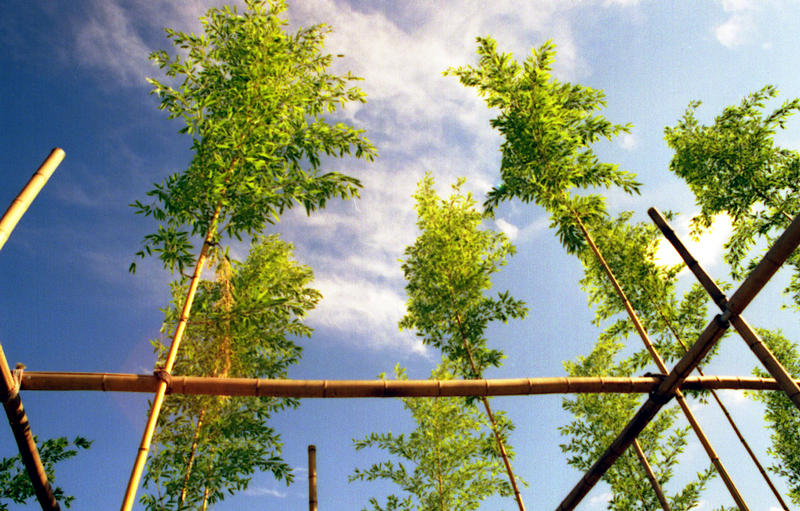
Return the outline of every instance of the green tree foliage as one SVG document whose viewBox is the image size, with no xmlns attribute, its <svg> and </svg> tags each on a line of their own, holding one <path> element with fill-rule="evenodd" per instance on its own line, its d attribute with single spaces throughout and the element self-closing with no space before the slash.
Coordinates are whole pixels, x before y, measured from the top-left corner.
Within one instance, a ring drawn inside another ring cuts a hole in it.
<svg viewBox="0 0 800 511">
<path fill-rule="evenodd" d="M 710 126 L 700 124 L 694 114 L 701 102 L 691 102 L 682 119 L 674 127 L 665 129 L 665 140 L 675 152 L 669 170 L 685 180 L 693 192 L 702 212 L 694 219 L 697 230 L 710 227 L 715 215 L 726 212 L 732 219 L 734 232 L 726 244 L 725 261 L 731 264 L 733 278 L 742 279 L 748 266 L 746 259 L 755 243 L 761 240 L 770 242 L 785 229 L 792 217 L 800 211 L 800 153 L 776 146 L 773 138 L 779 128 L 784 128 L 789 116 L 800 109 L 800 100 L 796 99 L 784 103 L 769 114 L 764 112 L 766 102 L 777 96 L 778 92 L 773 86 L 768 86 L 749 95 L 738 105 L 726 107 Z M 796 271 L 790 288 L 800 306 L 800 259 L 797 255 L 790 260 Z"/>
<path fill-rule="evenodd" d="M 285 378 L 288 367 L 299 360 L 301 349 L 292 339 L 310 335 L 311 329 L 301 321 L 320 299 L 320 293 L 308 287 L 312 279 L 311 270 L 292 261 L 291 246 L 270 235 L 254 242 L 246 262 L 230 265 L 223 261 L 218 265 L 217 281 L 202 281 L 196 300 L 195 313 L 189 322 L 186 335 L 188 340 L 175 365 L 174 374 L 222 377 L 265 378 Z M 267 424 L 270 416 L 281 409 L 297 406 L 296 400 L 271 398 L 235 398 L 208 396 L 175 395 L 165 402 L 155 438 L 156 451 L 149 463 L 144 481 L 149 494 L 141 498 L 147 509 L 199 509 L 223 499 L 226 493 L 246 489 L 255 470 L 271 472 L 276 478 L 291 482 L 291 468 L 280 458 L 280 436 Z M 170 331 L 178 320 L 185 290 L 183 285 L 173 285 L 173 302 L 165 311 L 164 332 Z M 168 348 L 159 339 L 154 344 L 162 360 Z"/>
<path fill-rule="evenodd" d="M 191 236 L 220 233 L 238 239 L 258 233 L 268 224 L 276 221 L 284 210 L 299 202 L 308 212 L 324 206 L 331 197 L 347 198 L 358 194 L 359 180 L 334 172 L 321 172 L 323 155 L 339 157 L 351 154 L 372 160 L 376 151 L 359 129 L 340 123 L 332 124 L 324 117 L 351 101 L 364 102 L 364 93 L 348 84 L 357 78 L 351 75 L 338 76 L 327 72 L 333 57 L 322 52 L 324 38 L 329 29 L 322 24 L 300 29 L 294 34 L 285 33 L 285 1 L 246 0 L 246 9 L 241 13 L 234 7 L 211 8 L 202 20 L 203 33 L 198 35 L 165 29 L 177 51 L 172 57 L 165 51 L 154 52 L 150 58 L 164 70 L 169 81 L 148 80 L 169 118 L 179 118 L 186 124 L 180 131 L 189 135 L 194 155 L 186 171 L 168 176 L 149 193 L 152 203 L 133 202 L 136 211 L 160 222 L 157 232 L 145 236 L 139 258 L 156 253 L 167 269 L 181 271 L 193 262 Z"/>
<path fill-rule="evenodd" d="M 580 394 L 562 401 L 562 407 L 573 415 L 573 421 L 558 429 L 570 440 L 559 446 L 567 456 L 567 462 L 581 471 L 587 471 L 611 443 L 640 406 L 642 397 L 632 394 Z M 677 428 L 673 425 L 679 408 L 673 407 L 661 412 L 638 437 L 639 441 L 662 489 L 672 477 L 680 455 L 686 446 L 688 428 Z M 605 474 L 603 480 L 611 487 L 612 497 L 607 508 L 616 511 L 640 511 L 660 509 L 660 505 L 641 464 L 632 449 L 628 449 Z M 614 360 L 625 345 L 608 335 L 603 335 L 590 354 L 573 362 L 565 362 L 565 369 L 570 376 L 631 376 L 640 364 L 636 357 L 627 357 L 619 361 Z M 693 509 L 698 503 L 701 492 L 715 471 L 710 467 L 669 498 L 671 509 L 676 511 Z"/>
<path fill-rule="evenodd" d="M 505 477 L 503 465 L 487 420 L 481 412 L 460 398 L 402 398 L 404 405 L 414 418 L 417 428 L 409 434 L 373 433 L 363 439 L 354 441 L 357 450 L 368 448 L 380 448 L 399 460 L 376 463 L 364 470 L 358 469 L 350 476 L 350 481 L 364 481 L 387 480 L 397 484 L 406 495 L 389 495 L 384 505 L 374 498 L 370 499 L 371 511 L 466 511 L 478 509 L 482 501 L 493 495 L 512 496 L 512 489 Z M 432 372 L 431 379 L 452 379 L 455 366 L 444 358 L 442 364 Z M 398 366 L 395 370 L 398 379 L 406 379 L 405 371 Z"/>
<path fill-rule="evenodd" d="M 766 405 L 765 419 L 770 428 L 771 447 L 767 450 L 778 462 L 769 469 L 785 478 L 789 487 L 789 494 L 794 503 L 800 505 L 800 413 L 783 391 L 768 391 L 766 392 L 752 392 L 751 396 Z M 779 331 L 771 331 L 761 329 L 757 331 L 765 343 L 791 374 L 795 375 L 800 374 L 800 356 L 795 343 L 789 340 Z M 770 377 L 765 371 L 759 369 L 754 372 L 763 377 Z"/>
<path fill-rule="evenodd" d="M 20 455 L 0 459 L 0 510 L 9 510 L 8 503 L 23 504 L 35 497 L 34 489 Z M 49 481 L 53 484 L 55 465 L 60 462 L 73 457 L 78 454 L 78 449 L 88 449 L 91 445 L 91 441 L 81 437 L 76 437 L 71 443 L 65 436 L 47 440 L 40 444 L 35 438 L 45 472 Z M 60 487 L 53 487 L 53 493 L 57 501 L 69 508 L 75 497 L 66 495 Z"/>
<path fill-rule="evenodd" d="M 510 54 L 499 53 L 493 38 L 478 38 L 479 65 L 451 69 L 446 72 L 457 76 L 463 85 L 476 88 L 489 107 L 498 109 L 500 113 L 490 124 L 505 138 L 502 146 L 501 183 L 489 192 L 485 206 L 491 211 L 502 201 L 517 198 L 527 203 L 532 201 L 546 209 L 561 241 L 570 253 L 579 252 L 586 244 L 574 218 L 578 216 L 586 223 L 605 214 L 605 199 L 599 195 L 583 193 L 594 188 L 620 187 L 627 193 L 638 193 L 639 185 L 633 175 L 619 170 L 616 165 L 600 162 L 591 147 L 599 138 L 611 139 L 617 134 L 629 131 L 629 126 L 614 124 L 595 112 L 605 105 L 604 92 L 584 86 L 556 80 L 551 73 L 556 50 L 551 42 L 545 43 L 520 65 Z"/>
<path fill-rule="evenodd" d="M 709 297 L 700 285 L 695 285 L 679 299 L 676 288 L 678 273 L 682 265 L 665 267 L 655 261 L 661 235 L 656 226 L 646 222 L 631 223 L 632 212 L 624 212 L 615 219 L 604 219 L 596 222 L 593 227 L 595 240 L 605 257 L 607 263 L 622 288 L 653 343 L 665 362 L 676 361 L 684 355 L 685 351 L 678 339 L 688 346 L 692 345 L 707 324 Z M 611 322 L 604 335 L 621 342 L 635 334 L 634 327 L 627 316 L 621 299 L 610 283 L 604 269 L 597 259 L 585 253 L 584 262 L 584 277 L 581 284 L 595 313 L 594 323 L 600 325 L 607 321 Z M 651 362 L 650 355 L 643 349 L 635 354 L 636 370 L 645 369 Z M 716 347 L 704 360 L 708 360 L 717 352 Z M 638 335 L 634 344 L 639 345 Z"/>
<path fill-rule="evenodd" d="M 527 309 L 522 301 L 516 300 L 507 292 L 499 292 L 496 297 L 486 296 L 485 292 L 491 288 L 491 275 L 498 271 L 516 250 L 503 233 L 480 229 L 485 216 L 476 209 L 476 203 L 470 194 L 461 194 L 462 178 L 453 187 L 453 193 L 448 199 L 440 199 L 434 189 L 434 179 L 428 174 L 421 182 L 415 195 L 419 234 L 415 244 L 406 248 L 402 268 L 406 279 L 407 313 L 400 323 L 400 328 L 414 328 L 425 343 L 437 348 L 450 360 L 456 363 L 456 373 L 467 378 L 479 378 L 487 367 L 501 365 L 502 352 L 489 347 L 484 331 L 491 322 L 525 317 Z M 475 362 L 474 370 L 469 361 L 471 357 Z"/>
</svg>

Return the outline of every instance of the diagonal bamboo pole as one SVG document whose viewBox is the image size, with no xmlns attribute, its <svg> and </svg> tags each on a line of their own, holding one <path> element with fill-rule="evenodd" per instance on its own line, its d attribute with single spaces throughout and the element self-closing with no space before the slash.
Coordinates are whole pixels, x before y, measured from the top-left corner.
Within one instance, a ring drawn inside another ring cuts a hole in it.
<svg viewBox="0 0 800 511">
<path fill-rule="evenodd" d="M 592 393 L 649 393 L 655 391 L 662 381 L 662 377 L 549 377 L 502 379 L 437 380 L 283 380 L 181 376 L 172 376 L 168 391 L 173 394 L 340 399 L 359 398 L 510 396 Z M 161 380 L 153 375 L 101 373 L 73 373 L 25 371 L 22 377 L 21 389 L 28 391 L 89 391 L 154 393 Z M 749 390 L 780 390 L 777 382 L 771 378 L 727 376 L 686 377 L 680 388 L 692 390 L 726 389 Z"/>
<path fill-rule="evenodd" d="M 625 293 L 602 254 L 594 242 L 586 227 L 575 210 L 572 209 L 574 216 L 591 249 L 605 272 L 621 301 L 637 332 L 660 372 L 665 375 L 668 370 L 662 358 L 650 339 Z M 694 415 L 680 390 L 676 388 L 674 396 L 689 423 L 732 497 L 741 511 L 750 511 L 742 496 L 710 442 L 707 436 Z"/>
<path fill-rule="evenodd" d="M 171 371 L 177 357 L 177 351 L 186 328 L 193 301 L 208 254 L 208 250 L 212 244 L 216 229 L 216 225 L 222 206 L 218 205 L 213 215 L 197 261 L 184 304 L 163 369 L 168 375 Z M 164 400 L 167 388 L 167 382 L 160 379 L 152 404 L 150 413 L 137 454 L 128 483 L 121 508 L 122 511 L 130 511 L 133 505 L 140 478 L 144 468 L 160 410 Z"/>
<path fill-rule="evenodd" d="M 633 443 L 634 449 L 636 454 L 644 468 L 646 474 L 653 488 L 661 506 L 664 511 L 671 511 L 671 509 L 661 486 L 657 479 L 647 458 L 637 438 Z"/>
<path fill-rule="evenodd" d="M 5 396 L 3 404 L 22 459 L 38 500 L 43 510 L 56 510 L 60 508 L 49 483 L 31 431 L 27 416 L 18 393 L 17 383 L 13 377 L 1 346 L 0 347 L 0 394 Z M 0 220 L 0 250 L 2 248 L 20 219 L 66 155 L 61 148 L 54 148 L 30 179 L 24 188 L 12 202 Z"/>
<path fill-rule="evenodd" d="M 682 383 L 712 348 L 729 326 L 729 320 L 742 312 L 791 254 L 800 244 L 800 222 L 797 218 L 778 239 L 728 301 L 726 311 L 713 319 L 689 350 L 646 401 L 624 429 L 560 504 L 557 510 L 566 511 L 574 509 L 616 460 L 670 399 Z"/>
<path fill-rule="evenodd" d="M 710 389 L 710 392 L 735 434 L 774 495 L 784 511 L 789 511 L 788 507 L 763 466 L 760 462 L 741 432 L 730 413 L 715 390 Z M 674 327 L 672 323 L 664 314 L 658 305 L 651 299 L 651 303 L 657 310 L 661 318 L 667 325 L 673 336 L 683 348 L 684 352 L 688 352 L 688 348 Z M 700 366 L 695 369 L 701 377 L 705 375 Z"/>
<path fill-rule="evenodd" d="M 6 396 L 3 405 L 23 462 L 33 487 L 36 498 L 44 511 L 56 511 L 60 509 L 59 505 L 54 495 L 43 466 L 28 420 L 27 416 L 18 393 L 17 384 L 9 367 L 1 345 L 0 346 L 0 394 Z"/>
<path fill-rule="evenodd" d="M 64 158 L 65 154 L 63 150 L 59 148 L 54 148 L 30 179 L 18 196 L 14 199 L 0 221 L 0 250 L 2 248 L 18 222 L 27 210 L 33 200 L 38 194 L 53 173 Z"/>
<path fill-rule="evenodd" d="M 782 388 L 798 409 L 800 409 L 800 387 L 773 354 L 743 317 L 736 314 L 730 318 L 737 331 L 772 376 L 778 381 Z M 649 208 L 648 213 L 664 235 L 670 242 L 718 306 L 724 312 L 734 306 L 715 283 L 692 256 L 660 213 L 654 208 Z M 792 222 L 787 230 L 797 229 L 800 224 L 800 214 Z M 779 243 L 784 236 L 781 236 L 778 241 Z"/>
</svg>

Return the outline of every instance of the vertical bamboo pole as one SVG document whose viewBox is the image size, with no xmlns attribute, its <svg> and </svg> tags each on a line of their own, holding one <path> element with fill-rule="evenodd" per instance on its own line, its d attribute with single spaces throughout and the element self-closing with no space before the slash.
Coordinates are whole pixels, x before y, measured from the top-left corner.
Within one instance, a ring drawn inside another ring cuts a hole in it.
<svg viewBox="0 0 800 511">
<path fill-rule="evenodd" d="M 800 387 L 747 322 L 737 314 L 732 317 L 731 321 L 734 327 L 769 372 L 776 380 L 798 409 L 800 409 Z M 729 301 L 725 295 L 692 256 L 660 213 L 654 208 L 649 208 L 648 213 L 659 228 L 722 311 L 724 312 L 729 309 Z M 800 214 L 792 222 L 786 232 L 800 227 Z"/>
<path fill-rule="evenodd" d="M 200 253 L 198 257 L 187 295 L 163 369 L 168 373 L 171 371 L 177 356 L 177 351 L 185 331 L 194 298 L 200 279 L 216 229 L 216 223 L 221 210 L 221 205 L 218 205 L 214 213 Z M 150 413 L 130 476 L 121 508 L 122 511 L 130 511 L 133 505 L 140 478 L 144 468 L 158 417 L 167 389 L 167 383 L 160 379 L 152 405 Z"/>
<path fill-rule="evenodd" d="M 664 493 L 654 473 L 637 438 L 633 443 L 634 449 L 636 454 L 644 468 L 647 476 L 654 490 L 663 510 L 664 511 L 671 511 L 671 509 Z"/>
<path fill-rule="evenodd" d="M 56 511 L 60 508 L 49 483 L 33 437 L 26 413 L 20 399 L 17 386 L 0 344 L 0 393 L 8 396 L 3 404 L 21 456 L 38 501 L 44 511 Z"/>
<path fill-rule="evenodd" d="M 642 341 L 652 358 L 661 373 L 666 375 L 669 371 L 645 330 L 632 306 L 602 254 L 593 240 L 577 212 L 573 209 L 573 214 L 592 251 L 600 263 L 622 302 L 626 311 Z M 732 497 L 741 511 L 750 511 L 739 491 L 710 442 L 704 431 L 697 421 L 681 391 L 676 389 L 675 398 L 711 461 L 714 465 Z"/>
<path fill-rule="evenodd" d="M 309 511 L 317 511 L 317 482 L 316 459 L 316 448 L 313 444 L 308 446 L 308 471 L 309 493 Z"/>
<path fill-rule="evenodd" d="M 16 225 L 52 174 L 64 158 L 65 154 L 63 150 L 59 148 L 54 148 L 30 179 L 18 196 L 14 199 L 0 221 L 0 251 Z"/>
</svg>

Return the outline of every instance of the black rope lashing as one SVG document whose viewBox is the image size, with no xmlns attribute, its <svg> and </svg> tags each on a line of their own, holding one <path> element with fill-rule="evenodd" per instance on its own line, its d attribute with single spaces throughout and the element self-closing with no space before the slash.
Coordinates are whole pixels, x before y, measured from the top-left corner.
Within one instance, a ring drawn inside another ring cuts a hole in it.
<svg viewBox="0 0 800 511">
<path fill-rule="evenodd" d="M 154 376 L 159 380 L 165 383 L 167 388 L 166 389 L 166 394 L 171 394 L 172 392 L 171 383 L 172 385 L 172 377 L 171 373 L 166 370 L 165 368 L 161 367 L 157 367 L 154 371 Z"/>
</svg>

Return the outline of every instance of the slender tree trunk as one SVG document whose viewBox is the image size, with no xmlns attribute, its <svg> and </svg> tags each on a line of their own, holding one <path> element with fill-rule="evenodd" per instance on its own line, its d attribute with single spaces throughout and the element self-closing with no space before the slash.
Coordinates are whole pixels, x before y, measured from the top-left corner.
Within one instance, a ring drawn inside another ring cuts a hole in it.
<svg viewBox="0 0 800 511">
<path fill-rule="evenodd" d="M 216 208 L 212 216 L 207 233 L 198 257 L 184 304 L 163 369 L 168 373 L 171 371 L 177 357 L 177 351 L 184 334 L 196 292 L 212 241 L 216 233 L 217 223 L 221 210 L 221 202 Z M 166 382 L 162 380 L 159 384 L 152 404 L 150 413 L 136 457 L 121 508 L 122 511 L 130 511 L 133 505 L 140 478 L 144 468 L 160 410 L 166 394 L 167 386 Z"/>
<path fill-rule="evenodd" d="M 182 510 L 186 497 L 190 478 L 200 437 L 201 429 L 203 425 L 203 421 L 207 408 L 203 407 L 199 414 L 190 450 L 190 454 L 186 464 L 183 484 L 180 495 L 178 505 L 178 511 Z"/>
<path fill-rule="evenodd" d="M 576 210 L 569 205 L 574 218 L 598 262 L 600 263 L 621 301 L 636 330 L 659 370 L 663 374 L 668 374 L 669 372 L 660 355 L 651 341 L 632 306 L 602 254 L 594 242 L 582 220 Z M 710 459 L 729 491 L 732 497 L 741 511 L 749 511 L 748 507 L 731 478 L 690 409 L 681 391 L 676 389 L 675 397 Z"/>
<path fill-rule="evenodd" d="M 513 490 L 515 499 L 518 505 L 520 511 L 525 511 L 525 507 L 506 449 L 487 397 L 483 396 L 482 401 L 493 432 Z M 456 307 L 455 300 L 451 289 L 450 297 L 455 311 L 455 317 L 461 338 L 468 356 L 471 368 L 474 374 L 479 376 L 481 373 L 478 369 L 473 356 L 471 350 L 468 340 L 464 331 L 461 319 Z"/>
<path fill-rule="evenodd" d="M 641 463 L 649 480 L 663 511 L 671 511 L 671 509 L 661 486 L 657 479 L 647 458 L 637 438 L 633 443 L 635 452 Z"/>
</svg>

